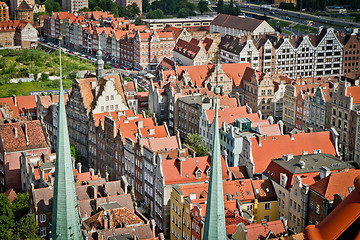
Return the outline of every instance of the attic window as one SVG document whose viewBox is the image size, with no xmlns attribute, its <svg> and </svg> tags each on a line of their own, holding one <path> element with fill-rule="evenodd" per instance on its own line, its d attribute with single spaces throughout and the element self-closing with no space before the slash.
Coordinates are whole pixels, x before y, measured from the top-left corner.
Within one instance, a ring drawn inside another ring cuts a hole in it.
<svg viewBox="0 0 360 240">
<path fill-rule="evenodd" d="M 238 192 L 236 193 L 239 198 L 241 196 L 240 192 Z"/>
<path fill-rule="evenodd" d="M 259 194 L 259 189 L 256 188 L 255 191 L 256 194 Z M 248 193 L 248 195 L 249 195 L 249 194 Z"/>
<path fill-rule="evenodd" d="M 269 192 L 269 188 L 267 188 L 265 189 L 267 193 Z"/>
<path fill-rule="evenodd" d="M 190 175 L 186 174 L 186 178 L 189 178 L 189 176 Z"/>
<path fill-rule="evenodd" d="M 197 178 L 201 178 L 202 172 L 200 169 L 197 169 L 195 173 L 196 177 Z"/>
<path fill-rule="evenodd" d="M 209 177 L 210 177 L 210 167 L 209 167 L 206 172 L 206 176 Z"/>
</svg>

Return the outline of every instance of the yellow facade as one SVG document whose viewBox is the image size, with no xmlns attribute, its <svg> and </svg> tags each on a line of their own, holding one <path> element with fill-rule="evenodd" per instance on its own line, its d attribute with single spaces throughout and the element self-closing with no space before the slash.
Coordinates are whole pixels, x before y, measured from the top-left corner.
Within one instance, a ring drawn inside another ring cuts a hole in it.
<svg viewBox="0 0 360 240">
<path fill-rule="evenodd" d="M 261 223 L 262 220 L 265 219 L 269 221 L 273 221 L 277 220 L 277 201 L 270 201 L 258 202 L 257 198 L 256 200 L 255 198 L 254 207 L 254 219 L 257 223 Z"/>
<path fill-rule="evenodd" d="M 183 224 L 182 224 L 183 204 L 183 199 L 177 190 L 173 187 L 171 194 L 170 203 L 171 208 L 170 209 L 170 239 L 173 240 L 182 239 L 182 230 Z"/>
<path fill-rule="evenodd" d="M 189 199 L 185 199 L 183 207 L 184 212 L 183 213 L 183 225 L 182 230 L 183 228 L 182 237 L 185 239 L 191 239 L 191 212 L 192 206 L 190 202 L 187 200 L 191 200 Z"/>
</svg>

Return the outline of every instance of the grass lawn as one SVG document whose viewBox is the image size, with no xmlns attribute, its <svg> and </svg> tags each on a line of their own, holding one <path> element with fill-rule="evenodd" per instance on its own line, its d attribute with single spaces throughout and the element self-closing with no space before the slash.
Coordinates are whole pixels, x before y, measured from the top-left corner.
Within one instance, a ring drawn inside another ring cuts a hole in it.
<svg viewBox="0 0 360 240">
<path fill-rule="evenodd" d="M 272 19 L 268 21 L 269 24 L 274 27 L 279 27 L 277 26 L 284 27 L 289 27 L 291 24 L 291 22 L 284 21 L 273 19 Z"/>
<path fill-rule="evenodd" d="M 8 83 L 11 78 L 18 78 L 27 77 L 33 72 L 35 79 L 38 73 L 47 73 L 51 76 L 59 76 L 59 58 L 58 51 L 54 51 L 50 53 L 45 52 L 38 49 L 24 49 L 22 50 L 0 50 L 0 97 L 6 97 L 14 94 L 19 95 L 28 95 L 30 91 L 51 90 L 59 88 L 58 81 L 46 81 L 44 82 L 38 81 L 26 83 L 10 84 Z M 62 57 L 62 63 L 64 83 L 64 88 L 69 88 L 76 73 L 76 71 L 83 70 L 87 70 L 94 71 L 94 64 L 74 56 L 70 56 L 63 54 Z"/>
<path fill-rule="evenodd" d="M 314 34 L 318 33 L 318 29 L 314 27 L 307 26 L 299 24 L 296 25 L 292 28 L 298 30 L 299 30 L 305 33 L 307 33 L 308 29 L 310 34 Z"/>
<path fill-rule="evenodd" d="M 282 33 L 285 34 L 289 35 L 293 35 L 293 33 L 289 31 L 285 30 L 282 29 Z"/>
<path fill-rule="evenodd" d="M 0 85 L 0 97 L 9 97 L 13 95 L 21 96 L 28 95 L 30 91 L 34 91 L 53 90 L 58 90 L 59 88 L 59 80 L 55 80 L 53 81 L 47 80 L 49 81 L 39 81 L 29 82 L 11 83 Z M 64 89 L 68 89 L 71 88 L 73 80 L 68 79 L 64 79 L 63 81 L 63 85 Z"/>
</svg>

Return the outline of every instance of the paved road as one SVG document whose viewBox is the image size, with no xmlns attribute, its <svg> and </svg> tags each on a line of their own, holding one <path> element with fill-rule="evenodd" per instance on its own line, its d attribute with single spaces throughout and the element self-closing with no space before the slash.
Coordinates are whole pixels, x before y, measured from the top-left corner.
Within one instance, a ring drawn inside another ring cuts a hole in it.
<svg viewBox="0 0 360 240">
<path fill-rule="evenodd" d="M 328 17 L 320 16 L 320 17 L 306 13 L 284 10 L 276 8 L 268 9 L 264 9 L 259 5 L 240 3 L 239 5 L 241 9 L 241 10 L 245 10 L 254 12 L 259 14 L 259 13 L 263 15 L 265 13 L 271 17 L 271 12 L 275 13 L 277 17 L 283 18 L 284 17 L 288 17 L 292 19 L 290 20 L 298 21 L 304 23 L 304 21 L 311 20 L 315 22 L 317 24 L 314 26 L 322 26 L 320 25 L 327 26 L 328 23 L 329 24 L 335 24 L 341 26 L 339 27 L 335 27 L 339 30 L 344 28 L 342 27 L 351 28 L 360 28 L 360 23 L 356 23 L 337 19 Z M 328 25 L 330 28 L 331 26 Z"/>
</svg>

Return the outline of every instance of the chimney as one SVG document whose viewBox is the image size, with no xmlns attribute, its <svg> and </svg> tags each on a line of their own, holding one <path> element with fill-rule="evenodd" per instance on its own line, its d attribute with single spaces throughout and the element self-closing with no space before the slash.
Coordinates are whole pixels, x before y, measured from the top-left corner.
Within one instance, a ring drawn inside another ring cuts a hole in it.
<svg viewBox="0 0 360 240">
<path fill-rule="evenodd" d="M 92 177 L 93 175 L 94 177 L 94 169 L 92 168 L 90 168 L 89 171 Z"/>
<path fill-rule="evenodd" d="M 17 102 L 16 95 L 14 95 L 12 96 L 14 104 L 16 106 L 17 106 Z"/>
<path fill-rule="evenodd" d="M 14 133 L 16 139 L 18 136 L 18 132 L 16 127 L 14 127 Z"/>
<path fill-rule="evenodd" d="M 103 223 L 104 230 L 107 230 L 109 226 L 109 221 L 107 216 L 103 215 L 102 219 Z"/>
<path fill-rule="evenodd" d="M 303 161 L 299 161 L 300 168 L 303 169 L 305 168 L 305 162 Z"/>
<path fill-rule="evenodd" d="M 260 135 L 256 135 L 256 138 L 258 142 L 260 148 L 262 145 L 262 137 Z"/>
<path fill-rule="evenodd" d="M 109 228 L 111 229 L 115 227 L 113 221 L 113 214 L 110 210 L 108 214 L 109 222 Z"/>
<path fill-rule="evenodd" d="M 138 129 L 144 128 L 143 127 L 143 122 L 144 121 L 140 120 L 138 122 Z"/>
<path fill-rule="evenodd" d="M 29 142 L 27 128 L 27 123 L 25 123 L 23 124 L 25 137 L 27 145 L 29 145 Z"/>
<path fill-rule="evenodd" d="M 81 172 L 81 168 L 82 166 L 80 162 L 78 163 L 77 164 L 77 169 L 80 174 Z"/>
<path fill-rule="evenodd" d="M 155 129 L 154 128 L 150 128 L 149 131 L 149 135 L 155 135 Z"/>
<path fill-rule="evenodd" d="M 313 128 L 312 127 L 308 127 L 308 132 L 311 133 L 313 132 Z"/>
<path fill-rule="evenodd" d="M 290 132 L 289 134 L 292 141 L 293 139 L 294 141 L 294 133 Z"/>
<path fill-rule="evenodd" d="M 185 159 L 179 158 L 177 160 L 178 164 L 178 168 L 180 175 L 181 177 L 182 175 L 182 161 L 186 160 Z"/>
<path fill-rule="evenodd" d="M 286 154 L 288 155 L 284 154 L 283 155 L 282 159 L 285 161 L 289 161 L 289 160 L 293 159 L 293 154 Z"/>
<path fill-rule="evenodd" d="M 98 194 L 98 186 L 96 185 L 92 185 L 93 191 L 93 199 L 96 199 Z"/>
<path fill-rule="evenodd" d="M 49 175 L 48 177 L 48 181 L 50 186 L 53 186 L 53 179 L 52 175 Z"/>
<path fill-rule="evenodd" d="M 44 180 L 44 172 L 45 171 L 41 170 L 41 168 L 39 168 L 40 172 L 40 179 Z"/>
<path fill-rule="evenodd" d="M 155 238 L 156 237 L 155 230 L 156 224 L 154 219 L 151 219 L 150 222 L 151 227 L 153 236 Z"/>
<path fill-rule="evenodd" d="M 320 179 L 324 179 L 322 178 L 329 176 L 331 173 L 330 169 L 324 166 L 323 165 L 320 169 Z"/>
</svg>

